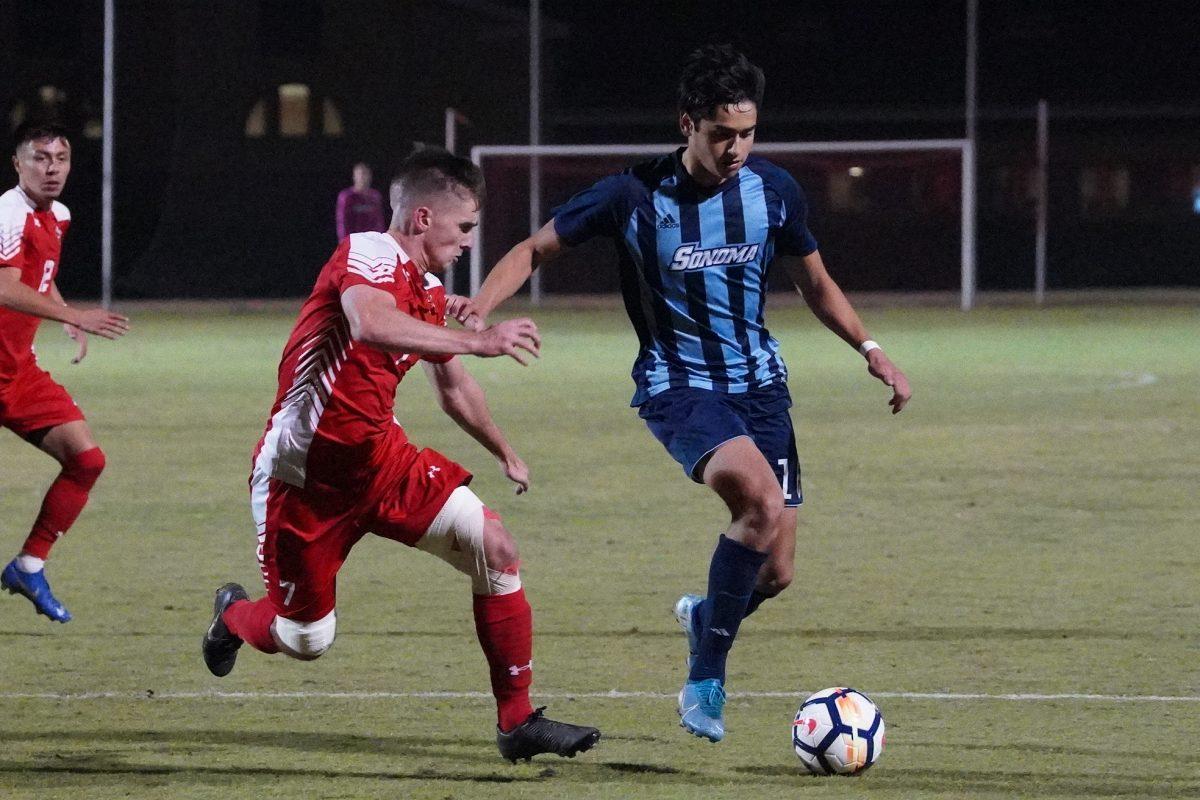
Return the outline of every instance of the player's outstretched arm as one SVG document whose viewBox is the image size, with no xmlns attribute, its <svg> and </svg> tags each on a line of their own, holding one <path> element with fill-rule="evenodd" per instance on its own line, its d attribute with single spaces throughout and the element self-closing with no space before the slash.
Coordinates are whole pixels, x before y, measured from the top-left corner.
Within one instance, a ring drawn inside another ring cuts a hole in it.
<svg viewBox="0 0 1200 800">
<path fill-rule="evenodd" d="M 477 319 L 472 321 L 469 314 L 458 320 L 468 326 L 484 326 L 488 315 L 498 306 L 518 291 L 538 266 L 559 256 L 567 247 L 555 231 L 554 220 L 550 220 L 537 232 L 511 249 L 489 272 L 477 295 L 473 298 L 471 311 Z"/>
<path fill-rule="evenodd" d="M 816 317 L 828 328 L 853 347 L 860 349 L 870 338 L 859 317 L 840 288 L 828 273 L 819 252 L 819 250 L 801 258 L 786 258 L 784 264 L 795 285 Z M 902 410 L 911 397 L 912 392 L 905 374 L 889 360 L 881 348 L 876 346 L 863 355 L 867 358 L 869 373 L 894 391 L 889 403 L 894 414 Z"/>
<path fill-rule="evenodd" d="M 68 337 L 77 343 L 78 349 L 76 356 L 71 360 L 71 364 L 78 364 L 86 357 L 88 349 L 88 334 L 80 328 L 69 323 L 63 323 L 63 327 Z M 59 305 L 67 305 L 55 282 L 51 281 L 49 294 Z"/>
<path fill-rule="evenodd" d="M 429 355 L 444 354 L 466 354 L 484 357 L 509 356 L 525 366 L 530 355 L 538 357 L 541 342 L 533 320 L 523 318 L 509 320 L 478 331 L 459 331 L 418 320 L 398 310 L 392 295 L 385 291 L 361 284 L 352 286 L 341 294 L 341 303 L 349 323 L 351 336 L 354 340 L 391 352 Z"/>
<path fill-rule="evenodd" d="M 108 339 L 115 339 L 129 331 L 128 318 L 104 309 L 79 310 L 49 296 L 43 295 L 20 282 L 20 269 L 3 266 L 0 270 L 0 306 L 30 315 L 61 322 Z"/>
<path fill-rule="evenodd" d="M 483 389 L 457 358 L 443 363 L 422 362 L 443 411 L 496 458 L 507 478 L 516 484 L 516 493 L 521 494 L 528 490 L 530 481 L 528 468 L 512 448 L 501 430 L 493 420 Z"/>
</svg>

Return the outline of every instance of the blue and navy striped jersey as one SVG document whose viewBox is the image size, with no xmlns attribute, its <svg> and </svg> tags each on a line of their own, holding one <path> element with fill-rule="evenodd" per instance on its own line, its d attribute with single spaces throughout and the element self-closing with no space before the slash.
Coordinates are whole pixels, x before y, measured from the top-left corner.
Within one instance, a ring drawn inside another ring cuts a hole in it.
<svg viewBox="0 0 1200 800">
<path fill-rule="evenodd" d="M 631 404 L 637 406 L 667 388 L 689 386 L 736 394 L 786 380 L 787 372 L 776 342 L 765 327 L 766 270 L 776 254 L 806 256 L 818 248 L 806 224 L 807 206 L 798 184 L 786 171 L 752 154 L 737 175 L 716 187 L 702 188 L 692 180 L 681 162 L 683 147 L 671 155 L 648 161 L 594 183 L 555 211 L 554 224 L 558 236 L 571 247 L 597 235 L 615 240 L 620 257 L 620 278 L 626 309 L 639 338 L 640 349 L 631 374 L 637 387 Z"/>
</svg>

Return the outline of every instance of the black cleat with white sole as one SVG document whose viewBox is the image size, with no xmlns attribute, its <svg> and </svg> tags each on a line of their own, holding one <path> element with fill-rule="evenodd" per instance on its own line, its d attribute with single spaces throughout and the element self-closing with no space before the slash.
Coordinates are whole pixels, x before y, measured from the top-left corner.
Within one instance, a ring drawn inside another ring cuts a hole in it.
<svg viewBox="0 0 1200 800">
<path fill-rule="evenodd" d="M 227 675 L 232 669 L 236 660 L 238 650 L 244 641 L 230 631 L 222 619 L 223 612 L 236 601 L 249 599 L 246 590 L 238 583 L 227 583 L 216 591 L 214 603 L 214 615 L 211 623 L 203 638 L 202 649 L 205 664 L 213 675 L 220 677 Z"/>
<path fill-rule="evenodd" d="M 570 758 L 593 747 L 601 739 L 601 732 L 595 728 L 554 721 L 543 716 L 544 707 L 539 707 L 521 724 L 508 733 L 498 730 L 497 742 L 501 756 L 513 763 L 520 759 L 530 760 L 533 756 L 544 753 L 551 753 Z"/>
</svg>

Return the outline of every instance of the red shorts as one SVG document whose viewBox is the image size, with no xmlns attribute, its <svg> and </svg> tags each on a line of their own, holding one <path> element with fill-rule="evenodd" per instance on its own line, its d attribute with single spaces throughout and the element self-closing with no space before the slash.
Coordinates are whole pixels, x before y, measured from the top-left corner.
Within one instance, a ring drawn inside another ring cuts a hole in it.
<svg viewBox="0 0 1200 800">
<path fill-rule="evenodd" d="M 41 430 L 84 419 L 84 415 L 65 388 L 53 380 L 47 372 L 34 364 L 22 368 L 10 380 L 0 383 L 0 427 L 7 427 L 23 437 Z"/>
<path fill-rule="evenodd" d="M 420 450 L 407 441 L 398 426 L 374 479 L 359 491 L 322 485 L 310 479 L 303 489 L 257 473 L 251 477 L 251 504 L 258 530 L 258 558 L 268 594 L 279 616 L 303 622 L 319 620 L 334 609 L 336 601 L 336 575 L 354 545 L 368 532 L 412 546 L 422 537 L 453 491 L 471 480 L 471 473 L 431 448 Z"/>
</svg>

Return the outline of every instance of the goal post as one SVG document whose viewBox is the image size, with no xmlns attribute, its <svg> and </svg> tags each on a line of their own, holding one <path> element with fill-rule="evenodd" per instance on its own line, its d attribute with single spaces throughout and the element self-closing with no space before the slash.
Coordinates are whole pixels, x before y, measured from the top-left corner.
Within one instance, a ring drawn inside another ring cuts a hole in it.
<svg viewBox="0 0 1200 800">
<path fill-rule="evenodd" d="M 788 171 L 815 170 L 814 175 L 831 176 L 818 188 L 799 175 L 795 176 L 812 201 L 815 194 L 822 205 L 853 203 L 858 180 L 866 171 L 909 170 L 899 177 L 891 175 L 891 183 L 928 200 L 930 177 L 921 171 L 938 167 L 940 192 L 952 192 L 957 201 L 958 249 L 956 286 L 963 311 L 973 307 L 976 286 L 974 145 L 969 139 L 895 140 L 804 142 L 759 142 L 752 152 L 767 156 Z M 483 282 L 485 259 L 493 262 L 535 226 L 525 218 L 527 207 L 549 210 L 598 179 L 645 159 L 663 155 L 678 149 L 678 143 L 661 144 L 531 145 L 480 145 L 471 149 L 471 160 L 483 170 L 487 181 L 488 207 L 480 211 L 476 245 L 470 250 L 470 293 L 475 295 Z M 955 185 L 948 190 L 945 159 L 953 159 Z M 519 214 L 521 225 L 502 215 Z M 547 192 L 547 181 L 558 181 L 552 191 Z M 532 183 L 529 175 L 544 176 Z M 500 234 L 505 242 L 495 241 Z"/>
</svg>

